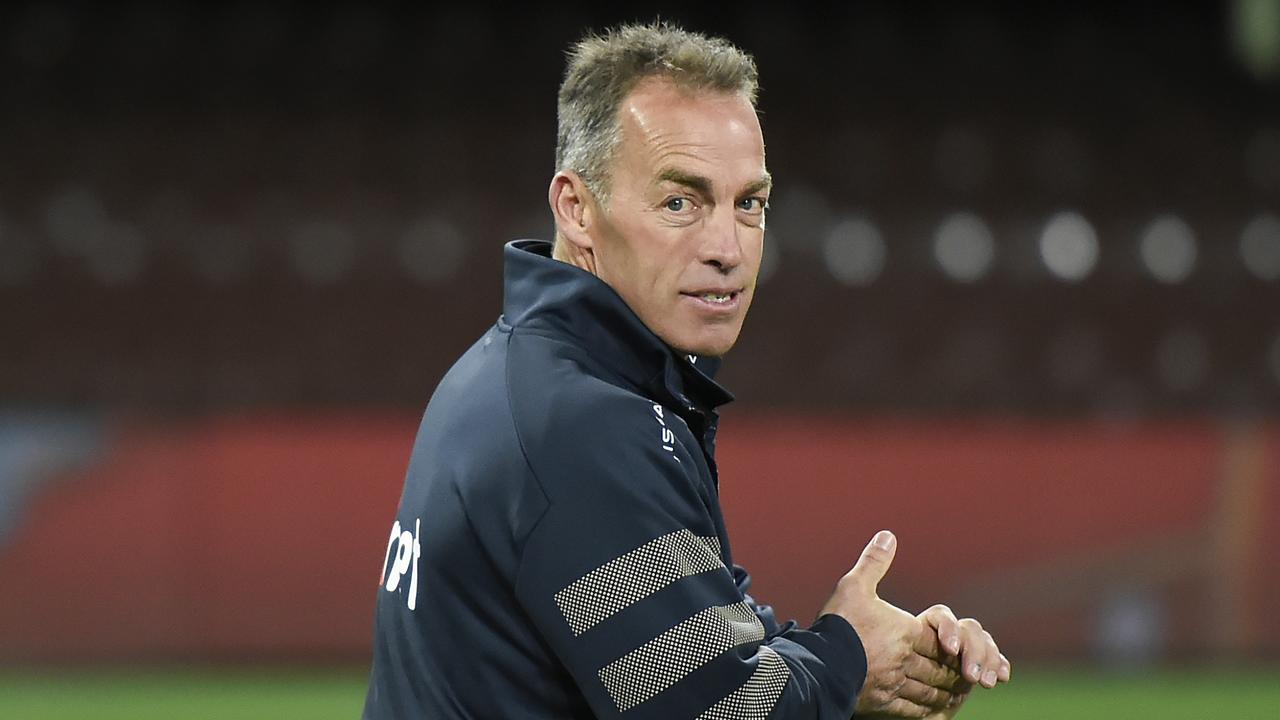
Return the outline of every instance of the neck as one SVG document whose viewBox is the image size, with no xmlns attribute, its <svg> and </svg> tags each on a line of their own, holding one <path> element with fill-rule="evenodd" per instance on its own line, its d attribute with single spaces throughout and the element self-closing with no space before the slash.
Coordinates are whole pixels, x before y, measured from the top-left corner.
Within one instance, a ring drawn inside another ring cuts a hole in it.
<svg viewBox="0 0 1280 720">
<path fill-rule="evenodd" d="M 579 247 L 565 239 L 557 234 L 554 244 L 552 258 L 577 267 L 598 277 L 594 255 L 589 249 Z"/>
</svg>

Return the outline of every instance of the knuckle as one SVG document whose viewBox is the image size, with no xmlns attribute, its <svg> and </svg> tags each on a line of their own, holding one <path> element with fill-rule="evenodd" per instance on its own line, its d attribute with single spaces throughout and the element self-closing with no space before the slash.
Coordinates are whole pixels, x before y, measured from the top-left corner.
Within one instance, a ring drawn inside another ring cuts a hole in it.
<svg viewBox="0 0 1280 720">
<path fill-rule="evenodd" d="M 857 576 L 850 574 L 843 575 L 835 584 L 834 594 L 841 596 L 848 596 L 856 593 L 858 589 L 858 581 Z"/>
<path fill-rule="evenodd" d="M 884 709 L 888 715 L 905 718 L 919 718 L 926 717 L 930 711 L 927 708 L 903 699 L 899 698 L 885 705 Z"/>
</svg>

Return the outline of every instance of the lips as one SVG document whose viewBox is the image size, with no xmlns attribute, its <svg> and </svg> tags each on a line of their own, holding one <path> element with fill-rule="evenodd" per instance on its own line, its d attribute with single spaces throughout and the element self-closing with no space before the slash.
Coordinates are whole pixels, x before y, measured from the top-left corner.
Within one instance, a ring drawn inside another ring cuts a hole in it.
<svg viewBox="0 0 1280 720">
<path fill-rule="evenodd" d="M 712 302 L 726 302 L 735 298 L 741 292 L 741 288 L 704 288 L 685 292 L 682 292 L 683 295 L 698 298 Z"/>
<path fill-rule="evenodd" d="M 737 306 L 742 290 L 738 288 L 704 288 L 680 293 L 684 296 L 694 300 L 703 307 L 710 309 L 718 309 L 729 310 Z"/>
</svg>

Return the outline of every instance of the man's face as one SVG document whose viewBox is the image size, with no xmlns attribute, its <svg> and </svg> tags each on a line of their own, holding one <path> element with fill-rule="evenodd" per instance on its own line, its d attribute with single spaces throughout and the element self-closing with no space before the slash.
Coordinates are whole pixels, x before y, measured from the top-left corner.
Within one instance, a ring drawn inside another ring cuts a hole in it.
<svg viewBox="0 0 1280 720">
<path fill-rule="evenodd" d="M 590 232 L 597 275 L 616 290 L 647 327 L 679 352 L 720 357 L 735 344 L 754 294 L 764 237 L 764 210 L 770 188 L 761 129 L 749 100 L 737 94 L 691 93 L 658 78 L 640 82 L 620 107 L 622 137 L 611 170 L 611 194 L 599 222 Z"/>
</svg>

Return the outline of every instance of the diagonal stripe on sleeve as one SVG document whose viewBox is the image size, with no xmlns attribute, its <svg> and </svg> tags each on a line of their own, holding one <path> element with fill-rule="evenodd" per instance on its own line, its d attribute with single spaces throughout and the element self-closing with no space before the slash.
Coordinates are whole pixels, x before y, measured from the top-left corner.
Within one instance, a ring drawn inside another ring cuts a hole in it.
<svg viewBox="0 0 1280 720">
<path fill-rule="evenodd" d="M 701 714 L 697 720 L 765 720 L 777 702 L 790 675 L 787 665 L 776 652 L 766 646 L 760 646 L 756 669 L 746 683 Z"/>
<path fill-rule="evenodd" d="M 745 602 L 732 605 L 710 607 L 685 620 L 642 646 L 607 665 L 599 671 L 599 677 L 620 711 L 625 711 L 651 698 L 724 652 L 740 645 L 762 640 L 765 634 L 763 626 Z"/>
<path fill-rule="evenodd" d="M 684 577 L 723 568 L 718 537 L 698 537 L 685 528 L 655 539 L 634 550 L 599 567 L 555 594 L 555 601 L 576 637 L 605 619 Z"/>
</svg>

